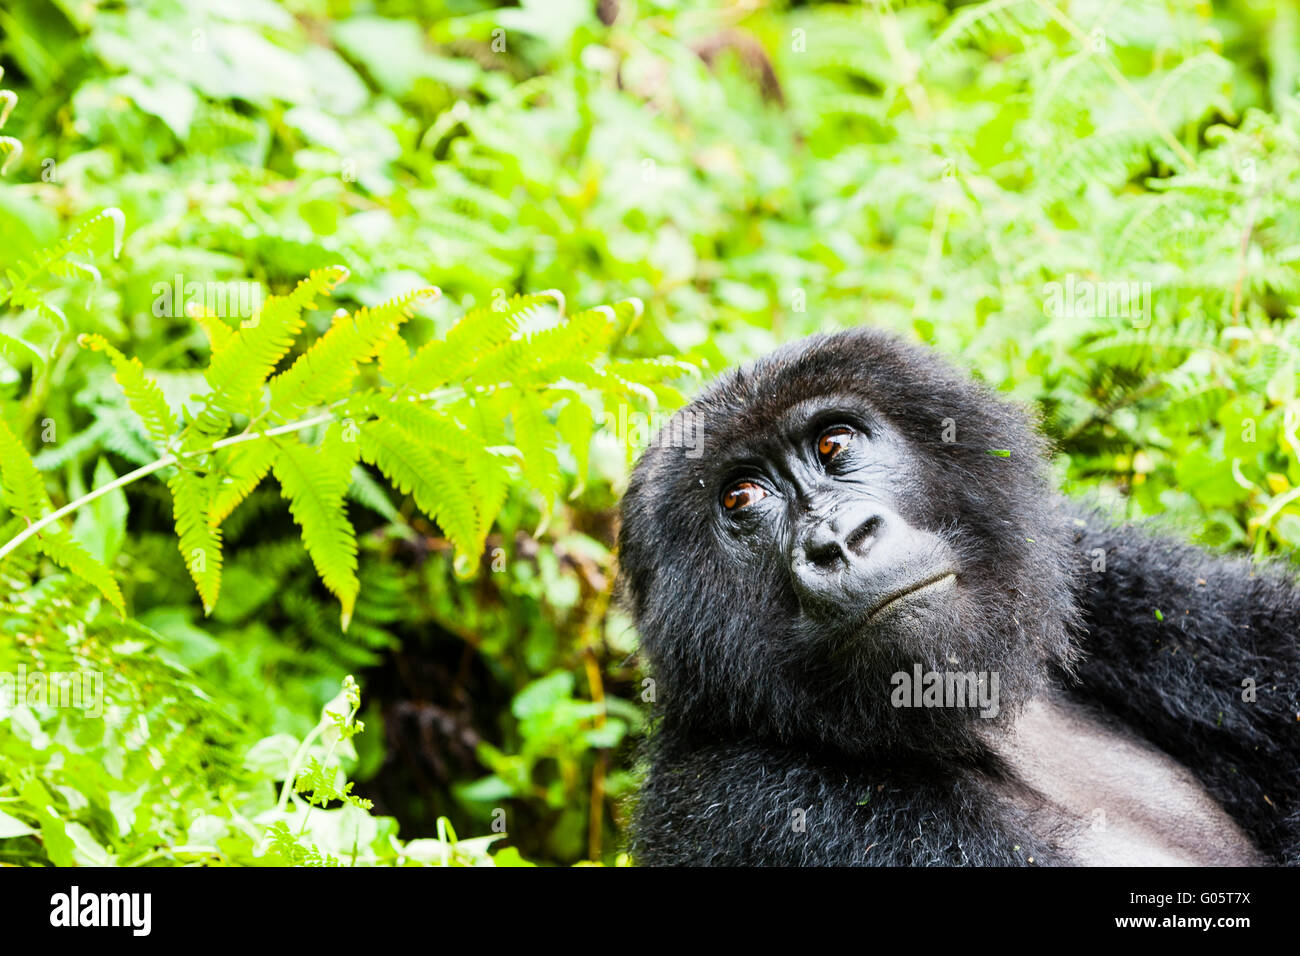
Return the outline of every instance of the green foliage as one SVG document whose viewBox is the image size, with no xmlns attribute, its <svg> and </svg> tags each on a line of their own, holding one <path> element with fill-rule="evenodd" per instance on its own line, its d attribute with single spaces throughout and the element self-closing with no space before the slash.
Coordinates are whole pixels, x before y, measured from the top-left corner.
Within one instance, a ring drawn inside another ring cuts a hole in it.
<svg viewBox="0 0 1300 956">
<path fill-rule="evenodd" d="M 14 518 L 27 523 L 30 529 L 35 522 L 54 510 L 39 473 L 35 468 L 22 445 L 4 422 L 0 420 L 0 473 L 5 505 Z M 33 536 L 33 546 L 56 564 L 92 585 L 120 613 L 124 613 L 123 596 L 110 572 L 86 550 L 82 544 L 56 524 L 41 533 Z M 17 520 L 10 525 L 17 527 Z"/>
<path fill-rule="evenodd" d="M 351 619 L 360 584 L 356 574 L 356 544 L 354 531 L 347 518 L 344 498 L 359 449 L 356 442 L 343 440 L 341 428 L 332 424 L 319 445 L 313 448 L 294 438 L 280 443 L 274 470 L 295 520 L 302 529 L 304 544 L 324 584 L 339 600 L 342 607 L 342 626 L 345 631 Z"/>
<path fill-rule="evenodd" d="M 603 306 L 568 318 L 559 310 L 541 311 L 547 297 L 518 297 L 498 309 L 477 309 L 406 359 L 389 351 L 387 362 L 405 373 L 390 382 L 381 376 L 356 387 L 360 374 L 410 316 L 414 299 L 438 290 L 410 292 L 352 316 L 340 309 L 328 330 L 283 372 L 270 377 L 306 326 L 302 313 L 348 274 L 342 267 L 314 272 L 285 297 L 272 296 L 254 319 L 222 336 L 203 375 L 210 390 L 189 396 L 198 409 L 181 427 L 156 382 L 148 378 L 138 359 L 129 359 L 98 335 L 85 336 L 83 345 L 109 355 L 127 403 L 155 445 L 170 452 L 147 466 L 144 472 L 168 469 L 179 547 L 208 614 L 214 609 L 221 586 L 222 549 L 221 522 L 273 471 L 325 586 L 340 599 L 345 631 L 358 594 L 355 536 L 344 501 L 358 457 L 376 468 L 441 526 L 463 564 L 476 559 L 503 503 L 503 492 L 517 472 L 542 494 L 546 507 L 560 489 L 559 428 L 546 413 L 554 405 L 625 396 L 644 382 L 646 368 L 600 360 L 619 324 L 617 311 Z M 4 469 L 15 514 L 34 521 L 50 509 L 39 476 L 20 443 L 7 429 L 0 433 L 0 447 L 13 457 Z M 36 535 L 50 557 L 77 573 L 95 572 L 72 542 L 50 549 L 58 536 Z M 586 448 L 595 429 L 590 415 L 578 422 L 565 418 L 566 438 Z M 113 582 L 103 574 L 93 580 L 108 595 Z M 308 444 L 303 432 L 321 432 L 321 440 Z M 234 434 L 227 434 L 237 419 L 246 425 Z M 121 595 L 109 597 L 121 609 Z"/>
<path fill-rule="evenodd" d="M 102 672 L 104 712 L 0 702 L 0 846 L 2 862 L 404 863 L 617 860 L 620 801 L 636 783 L 631 758 L 644 713 L 634 634 L 612 605 L 614 511 L 631 459 L 692 380 L 808 333 L 868 322 L 933 345 L 1040 412 L 1064 483 L 1136 517 L 1163 514 L 1210 544 L 1283 555 L 1300 544 L 1300 411 L 1296 367 L 1300 296 L 1300 18 L 1290 2 L 995 0 L 972 4 L 627 5 L 605 26 L 591 4 L 199 2 L 76 5 L 35 0 L 5 11 L 0 106 L 0 622 L 0 672 Z M 365 688 L 371 731 L 330 748 L 321 716 L 349 673 Z M 453 832 L 501 834 L 502 841 L 456 841 Z"/>
</svg>

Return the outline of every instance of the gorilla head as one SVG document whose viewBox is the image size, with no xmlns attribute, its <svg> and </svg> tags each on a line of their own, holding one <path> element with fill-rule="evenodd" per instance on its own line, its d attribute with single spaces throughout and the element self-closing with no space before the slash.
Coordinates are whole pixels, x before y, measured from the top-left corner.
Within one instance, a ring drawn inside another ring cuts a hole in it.
<svg viewBox="0 0 1300 956">
<path fill-rule="evenodd" d="M 892 674 L 926 671 L 996 674 L 1001 720 L 1038 689 L 1051 663 L 1069 665 L 1067 631 L 1072 619 L 1063 519 L 1045 470 L 1043 444 L 1019 410 L 922 350 L 875 331 L 856 330 L 799 341 L 723 378 L 680 413 L 662 434 L 701 436 L 689 450 L 658 439 L 637 464 L 624 502 L 620 549 L 623 584 L 657 683 L 660 716 L 676 737 L 739 733 L 821 745 L 850 754 L 897 751 L 962 753 L 973 747 L 979 710 L 958 708 L 903 709 L 891 704 Z"/>
</svg>

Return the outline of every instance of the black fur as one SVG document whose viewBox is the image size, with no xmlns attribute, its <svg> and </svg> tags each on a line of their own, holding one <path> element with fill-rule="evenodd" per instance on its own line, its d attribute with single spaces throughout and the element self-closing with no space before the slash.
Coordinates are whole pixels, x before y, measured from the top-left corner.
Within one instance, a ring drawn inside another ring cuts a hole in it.
<svg viewBox="0 0 1300 956">
<path fill-rule="evenodd" d="M 1032 835 L 1019 812 L 995 795 L 1007 771 L 984 743 L 969 710 L 891 708 L 888 676 L 918 661 L 942 670 L 945 661 L 1001 674 L 1002 722 L 1051 683 L 1120 721 L 1188 766 L 1269 858 L 1292 864 L 1300 857 L 1300 602 L 1294 576 L 1172 543 L 1135 527 L 1117 527 L 1057 496 L 1045 467 L 1045 444 L 1023 412 L 933 355 L 877 331 L 857 330 L 798 342 L 723 378 L 683 411 L 694 427 L 673 423 L 664 434 L 701 434 L 703 449 L 654 444 L 638 463 L 623 504 L 620 559 L 624 597 L 635 616 L 657 689 L 649 774 L 635 808 L 632 854 L 642 864 L 1044 864 L 1072 862 L 1050 843 Z M 960 600 L 913 643 L 879 642 L 848 655 L 807 622 L 780 555 L 739 551 L 716 519 L 722 462 L 800 402 L 845 394 L 888 424 L 906 450 L 888 479 L 904 489 L 899 506 L 907 522 L 941 536 L 962 562 Z M 1246 677 L 1259 685 L 1255 702 L 1241 700 Z M 1094 548 L 1106 552 L 1106 571 L 1092 570 Z M 956 427 L 956 441 L 944 441 L 945 423 Z"/>
</svg>

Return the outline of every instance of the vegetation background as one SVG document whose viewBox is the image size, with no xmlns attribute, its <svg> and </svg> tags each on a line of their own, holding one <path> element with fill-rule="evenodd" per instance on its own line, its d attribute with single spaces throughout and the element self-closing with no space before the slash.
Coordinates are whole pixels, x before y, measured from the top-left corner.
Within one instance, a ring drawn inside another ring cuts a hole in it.
<svg viewBox="0 0 1300 956">
<path fill-rule="evenodd" d="M 1159 514 L 1207 545 L 1281 556 L 1300 545 L 1300 405 L 1296 377 L 1300 291 L 1300 13 L 1290 0 L 1030 0 L 838 3 L 406 0 L 18 0 L 0 8 L 0 412 L 0 691 L 0 864 L 616 863 L 648 707 L 633 629 L 614 603 L 616 505 L 631 461 L 661 418 L 718 370 L 809 332 L 870 323 L 931 344 L 1042 414 L 1066 488 L 1101 495 L 1131 517 Z M 32 677 L 71 673 L 102 679 L 102 712 L 53 704 Z"/>
</svg>

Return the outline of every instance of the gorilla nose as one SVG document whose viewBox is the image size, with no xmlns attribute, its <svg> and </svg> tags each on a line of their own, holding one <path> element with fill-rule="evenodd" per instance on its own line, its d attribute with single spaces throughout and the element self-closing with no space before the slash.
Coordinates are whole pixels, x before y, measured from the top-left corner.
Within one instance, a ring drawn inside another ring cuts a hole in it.
<svg viewBox="0 0 1300 956">
<path fill-rule="evenodd" d="M 882 516 L 871 509 L 851 508 L 836 512 L 817 522 L 802 535 L 796 547 L 795 563 L 822 572 L 834 572 L 844 569 L 865 556 L 869 551 L 883 524 Z"/>
</svg>

